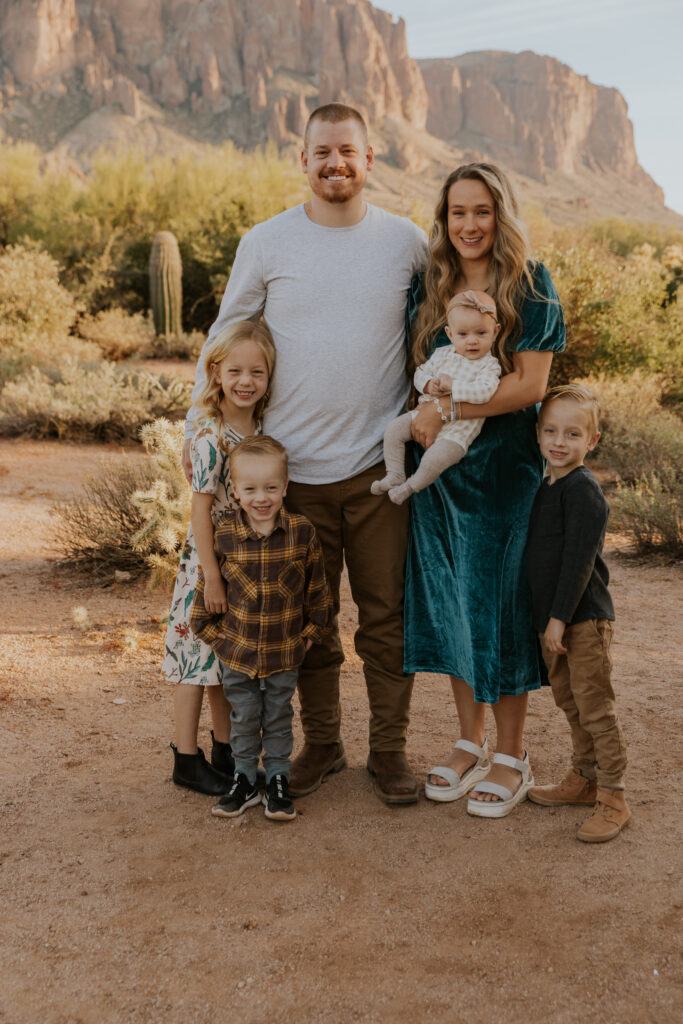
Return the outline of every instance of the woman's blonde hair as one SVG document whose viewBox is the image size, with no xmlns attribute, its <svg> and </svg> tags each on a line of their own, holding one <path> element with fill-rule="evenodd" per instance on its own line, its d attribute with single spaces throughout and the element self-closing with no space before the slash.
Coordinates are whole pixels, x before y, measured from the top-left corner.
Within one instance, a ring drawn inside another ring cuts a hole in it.
<svg viewBox="0 0 683 1024">
<path fill-rule="evenodd" d="M 430 260 L 424 278 L 425 297 L 419 308 L 413 330 L 412 361 L 415 367 L 428 358 L 434 335 L 445 324 L 447 304 L 457 290 L 461 271 L 460 259 L 448 235 L 448 199 L 451 186 L 458 181 L 469 179 L 481 181 L 492 195 L 495 215 L 495 235 L 490 257 L 490 290 L 497 307 L 501 328 L 491 353 L 500 361 L 504 374 L 512 370 L 510 344 L 521 332 L 520 307 L 525 296 L 534 293 L 530 252 L 526 234 L 519 218 L 518 202 L 508 177 L 498 166 L 486 163 L 472 163 L 459 167 L 446 178 L 438 200 L 429 239 Z"/>
<path fill-rule="evenodd" d="M 223 389 L 212 368 L 212 364 L 220 364 L 236 346 L 246 341 L 254 341 L 263 352 L 268 374 L 268 388 L 254 408 L 254 416 L 258 421 L 266 406 L 270 396 L 270 385 L 275 362 L 275 348 L 271 333 L 265 323 L 246 321 L 230 325 L 220 330 L 207 346 L 204 355 L 204 366 L 206 382 L 197 399 L 196 405 L 199 415 L 194 419 L 197 428 L 201 420 L 207 417 L 219 419 L 219 437 L 222 433 L 223 421 L 221 405 L 224 395 Z"/>
</svg>

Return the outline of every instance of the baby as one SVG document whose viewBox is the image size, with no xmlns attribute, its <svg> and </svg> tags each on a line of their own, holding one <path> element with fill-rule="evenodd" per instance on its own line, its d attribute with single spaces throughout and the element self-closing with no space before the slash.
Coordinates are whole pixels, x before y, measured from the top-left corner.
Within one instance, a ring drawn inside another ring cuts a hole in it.
<svg viewBox="0 0 683 1024">
<path fill-rule="evenodd" d="M 460 462 L 483 427 L 484 418 L 461 419 L 457 416 L 460 401 L 482 404 L 490 400 L 498 387 L 501 370 L 499 362 L 490 352 L 500 329 L 493 300 L 484 292 L 468 290 L 453 296 L 447 308 L 447 325 L 445 329 L 451 345 L 438 347 L 430 358 L 415 371 L 414 385 L 420 393 L 419 403 L 433 401 L 441 415 L 443 425 L 434 443 L 425 452 L 417 471 L 406 480 L 405 471 L 405 443 L 411 439 L 411 424 L 418 410 L 405 413 L 389 424 L 384 436 L 384 453 L 387 475 L 371 485 L 372 494 L 387 493 L 392 503 L 401 504 L 412 494 L 427 487 L 447 468 Z M 450 418 L 443 410 L 439 399 L 446 396 L 453 398 Z"/>
</svg>

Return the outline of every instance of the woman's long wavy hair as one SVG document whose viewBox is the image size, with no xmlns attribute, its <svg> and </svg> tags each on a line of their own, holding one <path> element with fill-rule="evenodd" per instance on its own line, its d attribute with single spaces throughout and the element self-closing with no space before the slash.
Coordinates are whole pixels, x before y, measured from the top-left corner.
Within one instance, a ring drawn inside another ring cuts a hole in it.
<svg viewBox="0 0 683 1024">
<path fill-rule="evenodd" d="M 505 374 L 512 370 L 511 343 L 516 340 L 521 330 L 520 309 L 525 296 L 534 293 L 532 274 L 533 264 L 525 231 L 519 219 L 518 203 L 509 179 L 499 167 L 486 163 L 472 163 L 459 167 L 448 176 L 441 190 L 429 239 L 430 260 L 424 278 L 425 297 L 419 308 L 413 330 L 412 361 L 415 367 L 428 359 L 434 335 L 446 322 L 446 309 L 449 301 L 458 289 L 458 279 L 461 273 L 460 259 L 448 235 L 448 199 L 451 185 L 465 179 L 479 180 L 486 186 L 493 199 L 495 214 L 495 235 L 490 257 L 490 293 L 496 304 L 501 328 L 491 353 L 498 358 Z"/>
<path fill-rule="evenodd" d="M 264 395 L 256 404 L 254 410 L 254 419 L 259 420 L 270 397 L 270 384 L 275 363 L 275 348 L 271 333 L 265 323 L 247 321 L 229 325 L 224 328 L 214 337 L 204 353 L 204 366 L 206 377 L 206 382 L 197 399 L 196 406 L 199 414 L 195 419 L 195 430 L 205 417 L 217 419 L 219 424 L 219 437 L 222 437 L 223 419 L 221 405 L 224 395 L 223 389 L 212 368 L 212 364 L 220 364 L 236 346 L 246 341 L 254 341 L 263 353 L 268 373 L 268 387 Z"/>
</svg>

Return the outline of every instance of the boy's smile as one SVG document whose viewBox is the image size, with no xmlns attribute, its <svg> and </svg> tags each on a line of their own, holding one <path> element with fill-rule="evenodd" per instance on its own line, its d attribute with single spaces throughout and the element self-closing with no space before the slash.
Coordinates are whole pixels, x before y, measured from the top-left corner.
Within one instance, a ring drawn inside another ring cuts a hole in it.
<svg viewBox="0 0 683 1024">
<path fill-rule="evenodd" d="M 568 474 L 583 463 L 586 454 L 594 448 L 599 438 L 599 433 L 591 434 L 590 414 L 578 402 L 571 399 L 556 399 L 545 404 L 536 429 L 540 450 L 548 465 L 551 484 Z"/>
<path fill-rule="evenodd" d="M 267 537 L 272 532 L 286 492 L 288 480 L 284 470 L 282 459 L 275 455 L 246 453 L 239 455 L 231 469 L 231 478 L 232 486 L 249 523 L 256 532 Z"/>
</svg>

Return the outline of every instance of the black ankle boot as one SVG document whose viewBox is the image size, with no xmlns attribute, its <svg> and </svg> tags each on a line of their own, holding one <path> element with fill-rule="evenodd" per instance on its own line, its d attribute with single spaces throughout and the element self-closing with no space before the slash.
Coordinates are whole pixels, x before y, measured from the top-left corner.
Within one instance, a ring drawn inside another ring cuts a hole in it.
<svg viewBox="0 0 683 1024">
<path fill-rule="evenodd" d="M 233 780 L 235 769 L 235 764 L 230 743 L 216 740 L 212 729 L 211 734 L 212 740 L 211 761 L 211 765 L 221 773 L 228 776 Z"/>
<path fill-rule="evenodd" d="M 216 796 L 223 795 L 229 791 L 233 783 L 233 779 L 219 772 L 211 765 L 206 760 L 202 750 L 198 748 L 197 753 L 192 755 L 179 753 L 174 743 L 170 743 L 174 756 L 173 780 L 175 784 L 207 795 Z"/>
</svg>

